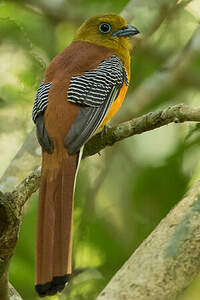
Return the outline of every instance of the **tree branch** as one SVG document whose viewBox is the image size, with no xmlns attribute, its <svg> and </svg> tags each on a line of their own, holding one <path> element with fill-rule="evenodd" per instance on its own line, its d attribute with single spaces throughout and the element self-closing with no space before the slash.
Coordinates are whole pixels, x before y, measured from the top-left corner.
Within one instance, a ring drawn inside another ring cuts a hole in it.
<svg viewBox="0 0 200 300">
<path fill-rule="evenodd" d="M 116 274 L 106 287 L 96 299 L 97 300 L 161 300 L 176 299 L 179 294 L 185 289 L 200 271 L 200 249 L 199 245 L 200 227 L 200 181 L 198 181 L 190 190 L 188 194 L 161 222 L 152 233 L 138 248 L 134 253 Z"/>
<path fill-rule="evenodd" d="M 19 185 L 22 180 L 23 179 L 27 177 L 30 173 L 41 165 L 41 148 L 37 141 L 35 132 L 35 128 L 33 128 L 26 138 L 23 144 L 13 159 L 4 173 L 0 180 L 0 190 L 3 192 L 8 192 L 12 191 L 15 186 Z"/>
<path fill-rule="evenodd" d="M 9 294 L 10 300 L 22 300 L 21 296 L 19 294 L 11 284 L 11 283 L 8 284 L 9 290 Z"/>
<path fill-rule="evenodd" d="M 178 0 L 166 0 L 160 1 L 154 0 L 148 1 L 134 0 L 130 0 L 121 13 L 121 16 L 126 19 L 129 23 L 133 22 L 137 24 L 138 20 L 140 22 L 141 14 L 145 14 L 146 25 L 142 30 L 143 36 L 148 37 L 154 33 L 160 26 L 165 19 L 172 13 L 176 12 L 176 5 L 178 2 Z"/>
<path fill-rule="evenodd" d="M 151 112 L 142 116 L 120 124 L 114 127 L 110 127 L 101 133 L 96 135 L 86 144 L 83 155 L 83 158 L 94 154 L 99 152 L 107 146 L 111 146 L 115 143 L 131 136 L 155 129 L 170 123 L 179 123 L 187 121 L 200 121 L 200 108 L 191 108 L 187 105 L 183 104 L 172 106 L 162 110 L 155 112 Z"/>
<path fill-rule="evenodd" d="M 19 228 L 21 223 L 23 207 L 26 201 L 30 198 L 31 194 L 37 190 L 39 186 L 40 170 L 36 170 L 17 187 L 13 192 L 4 194 L 0 191 L 0 216 L 1 214 L 0 223 L 0 280 L 0 300 L 9 300 L 12 293 L 12 299 L 20 300 L 20 296 L 8 285 L 8 271 L 9 263 L 14 251 L 18 237 Z"/>
</svg>

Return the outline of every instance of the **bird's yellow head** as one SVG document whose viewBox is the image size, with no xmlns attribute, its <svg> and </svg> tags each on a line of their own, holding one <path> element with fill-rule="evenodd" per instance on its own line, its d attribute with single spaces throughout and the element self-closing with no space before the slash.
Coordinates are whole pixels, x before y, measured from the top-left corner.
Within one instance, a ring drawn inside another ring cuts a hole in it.
<svg viewBox="0 0 200 300">
<path fill-rule="evenodd" d="M 78 30 L 77 34 L 74 41 L 84 41 L 93 43 L 109 48 L 113 49 L 115 51 L 120 53 L 124 51 L 130 51 L 131 45 L 129 37 L 139 33 L 136 27 L 127 24 L 127 22 L 120 16 L 113 14 L 103 14 L 105 15 L 100 15 L 92 17 L 85 21 Z"/>
</svg>

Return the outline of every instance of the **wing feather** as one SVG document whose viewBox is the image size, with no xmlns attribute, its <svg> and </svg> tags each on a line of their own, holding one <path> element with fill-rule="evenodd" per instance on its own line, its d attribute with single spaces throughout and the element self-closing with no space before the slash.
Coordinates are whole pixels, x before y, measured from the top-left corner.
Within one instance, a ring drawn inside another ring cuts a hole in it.
<svg viewBox="0 0 200 300">
<path fill-rule="evenodd" d="M 78 115 L 75 121 L 72 125 L 65 139 L 65 146 L 67 149 L 69 154 L 74 154 L 78 152 L 82 145 L 86 143 L 87 141 L 98 128 L 101 124 L 103 121 L 109 109 L 113 102 L 113 100 L 116 96 L 118 92 L 118 88 L 114 87 L 113 87 L 105 104 L 106 105 L 101 105 L 97 107 L 91 106 L 81 106 L 79 110 Z"/>
<path fill-rule="evenodd" d="M 44 112 L 48 104 L 48 96 L 51 83 L 46 83 L 45 85 L 43 80 L 39 87 L 36 95 L 32 112 L 32 118 L 34 122 L 36 125 L 36 132 L 38 141 L 42 148 L 49 154 L 53 152 L 53 148 L 54 148 L 53 142 L 48 133 L 45 127 L 44 118 Z"/>
<path fill-rule="evenodd" d="M 115 56 L 112 56 L 105 60 L 94 70 L 85 72 L 84 74 L 71 78 L 68 94 L 68 101 L 80 105 L 80 108 L 77 117 L 71 127 L 65 138 L 65 146 L 70 154 L 74 154 L 79 151 L 80 147 L 87 142 L 87 141 L 102 123 L 112 104 L 117 97 L 124 82 L 128 86 L 128 79 L 123 65 L 119 58 Z"/>
</svg>

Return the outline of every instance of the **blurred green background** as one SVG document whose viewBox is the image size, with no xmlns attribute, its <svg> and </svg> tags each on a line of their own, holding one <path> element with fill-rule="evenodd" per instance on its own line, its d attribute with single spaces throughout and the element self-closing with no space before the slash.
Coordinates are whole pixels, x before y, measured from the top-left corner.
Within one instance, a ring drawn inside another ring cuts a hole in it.
<svg viewBox="0 0 200 300">
<path fill-rule="evenodd" d="M 195 125 L 183 124 L 171 124 L 156 130 L 130 138 L 107 149 L 99 155 L 84 160 L 81 165 L 76 188 L 74 222 L 73 278 L 63 294 L 53 298 L 65 300 L 93 300 L 119 268 L 169 211 L 183 196 L 190 184 L 199 173 L 200 137 L 199 130 L 194 130 Z M 71 1 L 61 0 L 8 1 L 0 1 L 0 137 L 1 145 L 0 166 L 0 177 L 32 128 L 31 111 L 36 91 L 44 75 L 45 68 L 53 57 L 70 43 L 78 27 L 85 18 L 100 13 L 109 12 L 120 13 L 129 1 L 125 0 L 75 0 Z M 183 48 L 197 26 L 199 15 L 197 6 L 187 6 L 188 3 L 197 1 L 183 1 L 184 5 L 174 12 L 167 15 L 162 23 L 141 47 L 137 46 L 133 53 L 132 66 L 132 78 L 126 101 L 129 105 L 134 107 L 134 99 L 130 96 L 146 79 L 159 70 L 168 57 L 175 55 Z M 37 300 L 34 290 L 35 231 L 38 194 L 35 194 L 25 208 L 25 214 L 19 237 L 19 241 L 10 268 L 10 281 L 25 300 Z M 198 107 L 200 96 L 199 86 L 181 78 L 177 83 L 162 92 L 146 105 L 137 104 L 137 113 L 133 117 L 153 110 L 184 102 Z M 200 288 L 197 279 L 179 300 L 194 300 L 199 299 Z M 200 55 L 191 66 L 190 74 L 196 78 L 200 77 Z M 146 25 L 146 19 L 142 12 L 133 22 L 141 31 Z M 125 120 L 127 112 L 124 104 L 122 111 Z M 118 123 L 119 114 L 113 122 Z"/>
</svg>

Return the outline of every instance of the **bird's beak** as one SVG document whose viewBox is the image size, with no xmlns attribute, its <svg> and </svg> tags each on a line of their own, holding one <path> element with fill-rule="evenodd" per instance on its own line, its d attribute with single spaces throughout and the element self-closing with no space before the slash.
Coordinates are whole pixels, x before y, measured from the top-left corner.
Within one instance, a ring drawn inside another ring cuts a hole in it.
<svg viewBox="0 0 200 300">
<path fill-rule="evenodd" d="M 125 36 L 126 37 L 135 35 L 139 33 L 139 30 L 135 27 L 131 25 L 128 25 L 124 27 L 124 28 L 117 31 L 112 34 L 111 38 L 116 37 L 114 36 L 123 37 Z"/>
</svg>

